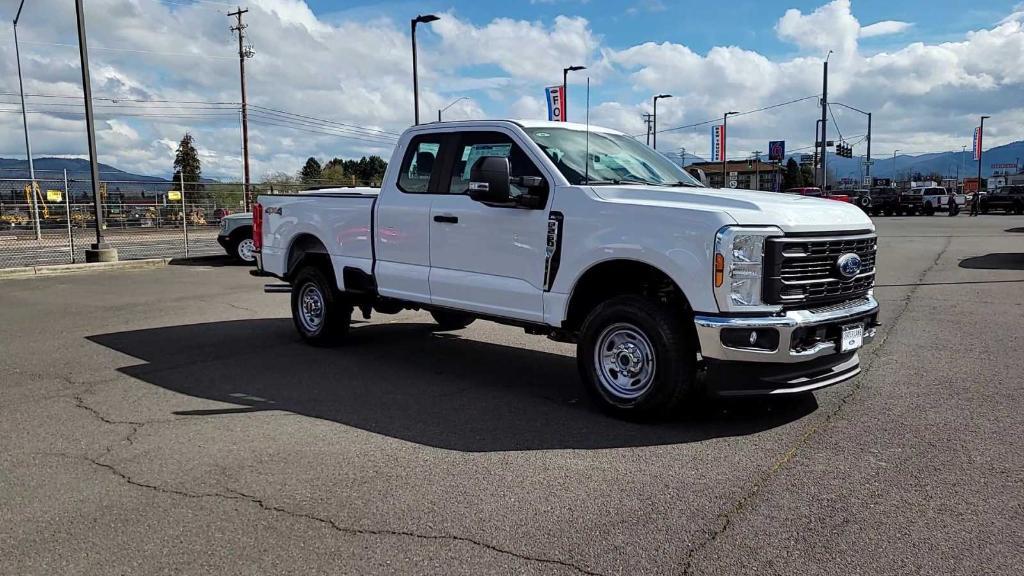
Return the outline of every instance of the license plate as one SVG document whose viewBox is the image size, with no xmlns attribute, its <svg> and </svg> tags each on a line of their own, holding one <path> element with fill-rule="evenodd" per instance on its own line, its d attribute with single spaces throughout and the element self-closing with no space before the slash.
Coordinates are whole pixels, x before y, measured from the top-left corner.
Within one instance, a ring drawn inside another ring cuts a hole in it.
<svg viewBox="0 0 1024 576">
<path fill-rule="evenodd" d="M 840 345 L 840 352 L 846 352 L 856 350 L 863 346 L 864 325 L 856 325 L 854 326 L 843 326 Z"/>
</svg>

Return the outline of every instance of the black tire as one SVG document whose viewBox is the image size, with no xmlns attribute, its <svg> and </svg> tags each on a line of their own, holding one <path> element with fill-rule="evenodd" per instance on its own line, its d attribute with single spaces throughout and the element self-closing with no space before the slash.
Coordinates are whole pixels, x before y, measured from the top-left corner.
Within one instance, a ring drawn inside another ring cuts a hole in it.
<svg viewBox="0 0 1024 576">
<path fill-rule="evenodd" d="M 856 201 L 858 206 L 867 213 L 871 213 L 872 202 L 870 197 L 866 196 L 860 196 Z"/>
<path fill-rule="evenodd" d="M 922 213 L 927 216 L 931 216 L 934 215 L 935 211 L 935 207 L 930 203 L 924 205 Z"/>
<path fill-rule="evenodd" d="M 476 319 L 468 314 L 460 312 L 444 310 L 434 310 L 429 312 L 442 331 L 450 331 L 463 329 L 472 323 Z"/>
<path fill-rule="evenodd" d="M 585 320 L 577 346 L 577 365 L 587 391 L 605 411 L 617 417 L 632 420 L 650 420 L 675 412 L 696 390 L 696 346 L 693 335 L 686 328 L 682 315 L 648 298 L 631 295 L 616 297 L 597 306 Z M 598 360 L 602 347 L 609 358 L 605 361 Z M 630 374 L 625 370 L 636 370 L 638 374 Z M 626 369 L 619 372 L 620 365 Z M 636 365 L 629 367 L 631 360 Z"/>
<path fill-rule="evenodd" d="M 252 242 L 251 228 L 248 232 L 239 232 L 232 236 L 228 249 L 229 255 L 241 262 L 249 264 L 255 263 L 256 258 L 253 252 L 254 246 Z"/>
<path fill-rule="evenodd" d="M 1024 204 L 1018 202 L 1018 203 L 1015 204 L 1014 212 L 1016 215 L 1020 215 L 1024 214 Z"/>
<path fill-rule="evenodd" d="M 338 344 L 348 332 L 353 307 L 345 301 L 343 295 L 335 288 L 330 276 L 319 267 L 307 265 L 297 273 L 292 283 L 291 304 L 293 322 L 301 337 L 308 343 L 315 346 L 330 346 Z"/>
</svg>

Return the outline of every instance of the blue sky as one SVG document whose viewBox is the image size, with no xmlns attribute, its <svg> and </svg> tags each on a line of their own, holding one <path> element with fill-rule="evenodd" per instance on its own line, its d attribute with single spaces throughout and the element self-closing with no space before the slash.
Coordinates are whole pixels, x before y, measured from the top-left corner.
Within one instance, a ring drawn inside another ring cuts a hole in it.
<svg viewBox="0 0 1024 576">
<path fill-rule="evenodd" d="M 584 63 L 590 70 L 570 76 L 570 119 L 583 120 L 585 78 L 592 77 L 591 121 L 633 134 L 645 132 L 640 115 L 650 111 L 650 96 L 667 91 L 676 97 L 659 105 L 659 128 L 684 126 L 720 116 L 725 110 L 751 110 L 810 95 L 810 99 L 730 121 L 729 156 L 740 158 L 766 148 L 768 140 L 785 139 L 790 150 L 810 144 L 819 110 L 814 97 L 821 89 L 821 59 L 830 48 L 830 99 L 875 112 L 873 152 L 880 157 L 897 148 L 909 154 L 958 149 L 968 143 L 979 114 L 993 115 L 986 127 L 990 146 L 1024 139 L 1024 5 L 1017 0 L 900 2 L 867 0 L 680 2 L 649 0 L 385 1 L 248 0 L 248 34 L 257 55 L 247 62 L 250 104 L 315 118 L 318 124 L 254 111 L 249 131 L 254 175 L 297 170 L 306 157 L 389 155 L 394 137 L 412 122 L 409 19 L 420 13 L 437 12 L 443 20 L 420 29 L 421 115 L 431 120 L 447 102 L 466 97 L 446 113 L 446 118 L 543 118 L 543 86 L 560 83 L 562 66 Z M 194 133 L 209 176 L 232 178 L 239 166 L 237 109 L 190 108 L 173 102 L 238 102 L 236 46 L 225 13 L 234 5 L 216 0 L 88 0 L 87 9 L 95 96 L 109 98 L 97 127 L 101 160 L 127 170 L 160 175 L 167 172 L 174 147 L 185 131 Z M 80 106 L 74 15 L 63 0 L 29 0 L 20 26 L 26 89 L 32 94 L 69 95 L 69 100 L 30 98 L 33 146 L 39 155 L 83 155 L 84 143 Z M 0 157 L 23 157 L 23 139 L 16 99 L 17 81 L 10 28 L 0 29 L 0 111 Z M 706 155 L 709 146 L 708 125 L 662 133 L 658 148 Z M 855 113 L 836 108 L 829 134 L 842 133 L 860 155 L 864 151 L 864 119 Z M 0 0 L 0 16 L 13 17 L 15 0 Z M 360 127 L 356 132 L 324 121 Z"/>
</svg>

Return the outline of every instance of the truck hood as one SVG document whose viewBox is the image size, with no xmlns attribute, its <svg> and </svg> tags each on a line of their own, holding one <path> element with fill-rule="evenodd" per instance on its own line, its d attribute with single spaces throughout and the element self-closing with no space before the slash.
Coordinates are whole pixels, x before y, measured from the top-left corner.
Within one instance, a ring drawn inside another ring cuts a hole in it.
<svg viewBox="0 0 1024 576">
<path fill-rule="evenodd" d="M 235 213 L 227 215 L 222 218 L 224 220 L 252 220 L 252 212 L 244 212 L 242 213 Z"/>
<path fill-rule="evenodd" d="M 627 186 L 595 186 L 591 188 L 594 194 L 606 201 L 626 204 L 653 205 L 669 208 L 724 212 L 740 225 L 767 225 L 776 226 L 787 232 L 823 232 L 857 230 L 875 230 L 872 221 L 861 209 L 849 203 L 834 200 L 779 193 L 744 190 L 679 187 L 665 187 L 631 185 Z"/>
</svg>

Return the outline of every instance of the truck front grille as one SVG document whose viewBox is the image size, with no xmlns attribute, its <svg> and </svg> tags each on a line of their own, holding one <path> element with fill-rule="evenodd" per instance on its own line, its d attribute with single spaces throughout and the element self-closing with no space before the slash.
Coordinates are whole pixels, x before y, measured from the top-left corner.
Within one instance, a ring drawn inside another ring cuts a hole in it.
<svg viewBox="0 0 1024 576">
<path fill-rule="evenodd" d="M 870 233 L 861 233 L 853 235 L 833 235 L 816 237 L 789 236 L 769 238 L 765 246 L 765 272 L 764 299 L 767 304 L 780 304 L 789 309 L 857 299 L 867 294 L 874 284 L 877 237 Z M 861 258 L 861 271 L 851 279 L 843 278 L 839 271 L 837 261 L 843 254 L 854 253 Z"/>
</svg>

